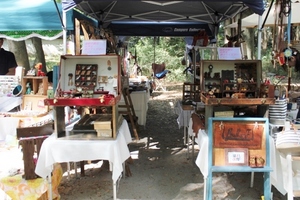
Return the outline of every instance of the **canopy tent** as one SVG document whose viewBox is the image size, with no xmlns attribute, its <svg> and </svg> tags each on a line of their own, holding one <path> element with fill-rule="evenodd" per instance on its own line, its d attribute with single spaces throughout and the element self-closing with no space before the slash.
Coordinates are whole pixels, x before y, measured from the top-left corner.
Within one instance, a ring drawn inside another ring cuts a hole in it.
<svg viewBox="0 0 300 200">
<path fill-rule="evenodd" d="M 62 36 L 63 35 L 62 31 L 63 29 L 62 22 L 59 15 L 62 15 L 62 5 L 58 3 L 57 8 L 53 0 L 41 0 L 37 1 L 27 0 L 1 0 L 0 6 L 3 8 L 0 15 L 5 16 L 5 20 L 0 20 L 0 37 L 12 40 L 18 41 L 25 40 L 31 37 L 38 37 L 42 39 L 48 40 L 52 40 Z M 77 18 L 87 20 L 92 23 L 97 27 L 99 23 L 97 21 L 87 17 L 75 10 L 71 10 L 66 13 L 67 24 L 66 22 L 66 30 L 74 30 L 74 19 Z"/>
<path fill-rule="evenodd" d="M 124 36 L 124 35 L 131 36 L 150 36 L 148 35 L 157 36 L 166 35 L 174 36 L 178 35 L 193 36 L 200 28 L 208 30 L 208 25 L 212 36 L 216 35 L 218 30 L 218 26 L 220 22 L 232 17 L 241 12 L 249 8 L 254 12 L 258 14 L 262 14 L 264 10 L 264 5 L 262 0 L 234 0 L 230 1 L 218 0 L 209 0 L 199 1 L 195 0 L 183 1 L 155 1 L 125 0 L 119 1 L 97 0 L 62 0 L 64 10 L 68 10 L 74 6 L 85 14 L 99 20 L 101 25 L 105 28 L 110 28 L 115 35 Z M 194 31 L 187 31 L 183 33 L 179 31 L 174 31 L 179 22 L 191 26 L 197 26 L 198 28 L 191 28 L 187 30 L 196 30 Z M 126 30 L 124 27 L 126 26 L 130 27 Z"/>
<path fill-rule="evenodd" d="M 267 18 L 268 9 L 263 13 L 262 18 L 264 20 L 266 19 L 264 26 L 274 26 L 275 24 L 275 22 L 278 17 L 278 13 L 275 12 L 275 7 L 273 4 L 273 8 L 272 6 L 269 14 Z M 253 28 L 258 26 L 258 22 L 259 16 L 258 14 L 253 14 L 249 16 L 242 19 L 241 23 L 241 27 L 248 28 Z M 300 11 L 300 3 L 296 2 L 291 4 L 291 24 L 300 24 L 300 19 L 297 13 L 298 12 Z M 238 26 L 237 22 L 231 24 L 226 26 L 226 28 L 235 28 Z M 286 24 L 287 24 L 288 20 L 285 16 L 283 19 L 283 23 Z"/>
</svg>

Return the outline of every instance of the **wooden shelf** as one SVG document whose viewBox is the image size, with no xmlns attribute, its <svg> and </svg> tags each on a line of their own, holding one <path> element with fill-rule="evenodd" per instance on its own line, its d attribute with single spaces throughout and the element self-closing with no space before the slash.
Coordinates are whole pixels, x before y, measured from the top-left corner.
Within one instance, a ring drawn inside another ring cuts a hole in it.
<svg viewBox="0 0 300 200">
<path fill-rule="evenodd" d="M 24 76 L 22 79 L 23 94 L 26 94 L 27 86 L 26 88 L 27 83 L 30 83 L 31 85 L 31 90 L 33 94 L 46 95 L 47 95 L 48 85 L 48 77 L 46 76 Z M 42 86 L 41 90 L 39 89 L 41 83 L 42 85 Z"/>
<path fill-rule="evenodd" d="M 121 97 L 114 98 L 116 97 L 110 97 L 108 96 L 104 98 L 103 97 L 103 101 L 102 98 L 61 98 L 49 99 L 45 99 L 44 101 L 46 105 L 59 106 L 113 106 L 117 104 L 119 102 L 120 98 Z"/>
<path fill-rule="evenodd" d="M 229 105 L 227 106 L 233 105 L 231 106 L 236 105 L 240 106 L 244 105 L 271 105 L 275 103 L 275 99 L 273 98 L 242 98 L 238 99 L 228 98 L 208 98 L 203 94 L 201 94 L 201 101 L 208 105 Z"/>
</svg>

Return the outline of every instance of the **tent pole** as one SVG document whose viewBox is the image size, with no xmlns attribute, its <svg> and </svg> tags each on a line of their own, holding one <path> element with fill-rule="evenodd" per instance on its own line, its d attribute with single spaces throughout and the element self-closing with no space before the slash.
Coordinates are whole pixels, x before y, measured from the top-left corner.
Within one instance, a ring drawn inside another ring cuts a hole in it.
<svg viewBox="0 0 300 200">
<path fill-rule="evenodd" d="M 258 41 L 257 48 L 258 46 L 257 53 L 257 59 L 260 60 L 261 58 L 261 45 L 262 37 L 261 39 L 262 33 L 262 29 L 258 29 Z M 262 17 L 263 16 L 259 15 L 258 22 L 258 27 L 261 27 L 262 23 Z"/>
<path fill-rule="evenodd" d="M 64 56 L 66 54 L 67 46 L 67 37 L 66 22 L 67 24 L 66 15 L 66 11 L 63 10 L 63 18 L 62 16 L 63 20 L 63 52 Z"/>
</svg>

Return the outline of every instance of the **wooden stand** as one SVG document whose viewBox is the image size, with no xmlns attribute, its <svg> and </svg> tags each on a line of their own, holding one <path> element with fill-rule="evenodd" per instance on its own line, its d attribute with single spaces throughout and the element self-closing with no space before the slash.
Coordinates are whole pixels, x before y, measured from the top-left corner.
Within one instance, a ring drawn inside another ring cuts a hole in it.
<svg viewBox="0 0 300 200">
<path fill-rule="evenodd" d="M 125 105 L 119 105 L 119 108 L 126 108 L 126 111 L 119 111 L 119 114 L 122 114 L 126 120 L 130 122 L 132 126 L 132 127 L 136 140 L 139 140 L 137 128 L 138 128 L 138 122 L 137 124 L 138 119 L 135 113 L 135 112 L 130 95 L 129 89 L 128 88 L 124 88 L 122 92 L 123 93 L 123 97 L 125 102 Z"/>
<path fill-rule="evenodd" d="M 27 180 L 35 179 L 39 177 L 35 174 L 35 166 L 34 155 L 36 150 L 37 155 L 36 159 L 37 159 L 43 142 L 48 136 L 52 134 L 53 130 L 53 123 L 50 123 L 43 126 L 38 127 L 18 128 L 17 129 L 17 137 L 20 141 L 20 145 L 22 146 L 23 157 L 24 163 L 24 178 Z"/>
<path fill-rule="evenodd" d="M 196 102 L 200 102 L 201 100 L 200 95 L 201 91 L 200 88 L 200 84 L 198 83 L 194 83 L 184 82 L 183 87 L 183 101 L 188 100 L 192 100 Z"/>
<path fill-rule="evenodd" d="M 209 138 L 208 153 L 208 175 L 206 183 L 205 200 L 209 200 L 213 199 L 212 190 L 212 173 L 217 172 L 264 172 L 264 199 L 271 199 L 271 194 L 270 173 L 272 169 L 270 166 L 270 155 L 268 118 L 209 118 L 209 125 L 208 134 Z M 256 166 L 254 168 L 252 157 L 256 157 L 254 162 Z M 260 158 L 260 162 L 256 161 Z M 265 162 L 261 162 L 262 158 Z"/>
</svg>

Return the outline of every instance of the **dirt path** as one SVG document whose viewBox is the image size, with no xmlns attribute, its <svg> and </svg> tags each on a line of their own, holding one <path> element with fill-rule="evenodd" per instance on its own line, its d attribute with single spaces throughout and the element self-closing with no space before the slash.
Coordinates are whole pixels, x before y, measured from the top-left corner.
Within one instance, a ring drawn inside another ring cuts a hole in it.
<svg viewBox="0 0 300 200">
<path fill-rule="evenodd" d="M 182 96 L 182 86 L 175 85 L 167 87 L 168 92 L 154 92 L 153 96 L 150 100 L 148 105 L 147 122 L 145 127 L 140 127 L 139 134 L 140 140 L 132 142 L 129 146 L 130 151 L 133 159 L 133 163 L 129 165 L 133 176 L 122 178 L 119 183 L 117 195 L 118 199 L 130 199 L 145 200 L 149 199 L 162 200 L 180 199 L 184 200 L 203 199 L 203 177 L 200 171 L 194 162 L 194 159 L 187 159 L 187 148 L 183 144 L 183 128 L 179 129 L 177 122 L 177 116 L 174 112 L 174 105 Z M 113 194 L 112 187 L 111 173 L 106 162 L 100 161 L 85 165 L 85 177 L 80 177 L 80 174 L 76 177 L 72 169 L 69 179 L 66 172 L 64 176 L 59 191 L 62 200 L 100 200 L 112 199 Z M 260 172 L 255 174 L 254 187 L 250 189 L 250 173 L 226 173 L 222 174 L 215 174 L 213 191 L 216 199 L 221 199 L 234 200 L 238 199 L 247 200 L 260 200 L 263 193 L 263 176 Z M 272 188 L 274 195 L 274 200 L 286 199 L 286 197 L 280 194 L 276 189 Z M 198 151 L 197 145 L 195 145 L 195 157 Z"/>
</svg>

